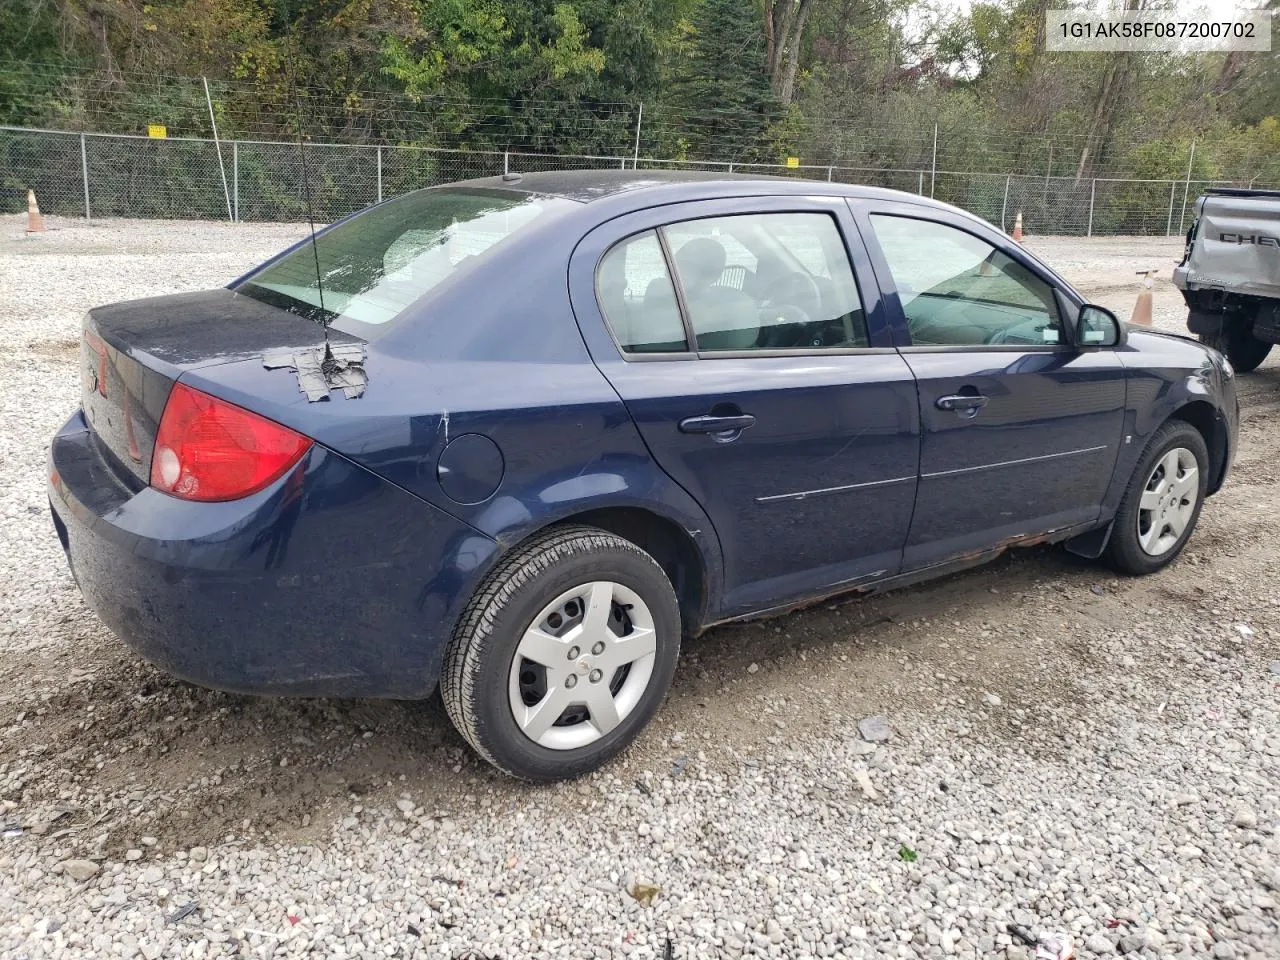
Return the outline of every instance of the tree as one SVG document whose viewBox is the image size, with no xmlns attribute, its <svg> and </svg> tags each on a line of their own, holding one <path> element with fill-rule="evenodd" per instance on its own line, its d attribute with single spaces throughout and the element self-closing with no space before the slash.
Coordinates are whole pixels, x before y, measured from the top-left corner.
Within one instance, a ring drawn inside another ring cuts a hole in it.
<svg viewBox="0 0 1280 960">
<path fill-rule="evenodd" d="M 740 0 L 702 0 L 694 12 L 672 74 L 665 112 L 680 117 L 691 156 L 738 160 L 751 159 L 777 105 L 770 84 L 766 46 L 753 11 Z"/>
<path fill-rule="evenodd" d="M 0 0 L 0 54 L 6 61 L 0 72 L 0 123 L 9 124 L 28 122 L 30 117 L 41 115 L 46 105 L 58 96 L 58 66 L 72 67 L 80 65 L 69 60 L 60 42 L 57 10 L 51 0 L 32 3 L 27 0 Z"/>
<path fill-rule="evenodd" d="M 764 0 L 764 22 L 766 42 L 766 57 L 773 93 L 781 104 L 786 105 L 792 103 L 796 76 L 800 60 L 801 46 L 806 26 L 813 8 L 813 0 Z"/>
<path fill-rule="evenodd" d="M 1077 169 L 1077 178 L 1081 178 L 1089 166 L 1089 150 L 1096 162 L 1108 145 L 1124 106 L 1134 87 L 1139 69 L 1139 56 L 1130 51 L 1118 51 L 1107 55 L 1090 112 L 1086 130 L 1085 150 L 1082 154 Z M 1126 0 L 1126 10 L 1142 11 L 1150 8 L 1150 0 Z"/>
<path fill-rule="evenodd" d="M 449 119 L 454 138 L 483 140 L 493 135 L 493 121 L 501 121 L 505 143 L 551 150 L 580 150 L 594 147 L 573 132 L 585 102 L 595 101 L 607 59 L 593 39 L 606 34 L 604 23 L 584 21 L 577 6 L 568 2 L 504 4 L 494 0 L 417 0 L 418 28 L 412 38 L 388 37 L 384 44 L 385 72 L 403 83 L 405 91 L 417 98 L 443 98 L 432 104 Z M 608 8 L 597 4 L 588 8 L 592 14 L 608 14 Z"/>
<path fill-rule="evenodd" d="M 630 156 L 642 102 L 641 152 L 650 157 L 775 162 L 783 156 L 864 168 L 858 177 L 916 190 L 934 161 L 933 130 L 938 126 L 938 170 L 1121 176 L 1147 171 L 1165 148 L 1182 157 L 1196 141 L 1196 161 L 1223 178 L 1280 179 L 1280 53 L 1055 53 L 1045 50 L 1045 12 L 1061 0 L 698 0 L 0 0 L 0 122 L 115 132 L 142 132 L 148 123 L 165 123 L 172 136 L 209 136 L 209 116 L 201 76 L 208 76 L 221 134 L 229 138 L 393 143 Z M 336 176 L 361 153 L 329 151 Z M 1130 4 L 1166 7 L 1168 0 L 1129 0 Z M 1280 0 L 1251 0 L 1276 10 Z M 459 158 L 449 172 L 469 173 Z"/>
</svg>

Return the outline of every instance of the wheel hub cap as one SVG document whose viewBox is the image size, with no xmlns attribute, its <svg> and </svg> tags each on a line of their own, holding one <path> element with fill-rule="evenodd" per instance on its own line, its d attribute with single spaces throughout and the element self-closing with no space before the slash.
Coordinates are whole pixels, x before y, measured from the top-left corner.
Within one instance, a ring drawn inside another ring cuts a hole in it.
<svg viewBox="0 0 1280 960">
<path fill-rule="evenodd" d="M 1155 464 L 1144 486 L 1139 506 L 1137 521 L 1139 544 L 1148 555 L 1159 557 L 1167 553 L 1179 543 L 1191 520 L 1199 500 L 1199 481 L 1198 462 L 1190 450 L 1179 447 L 1166 452 Z"/>
<path fill-rule="evenodd" d="M 585 746 L 607 735 L 636 708 L 648 686 L 656 658 L 656 635 L 650 609 L 634 591 L 619 583 L 598 580 L 569 589 L 546 605 L 522 634 L 509 671 L 509 700 L 513 718 L 523 733 L 541 747 L 567 751 Z"/>
</svg>

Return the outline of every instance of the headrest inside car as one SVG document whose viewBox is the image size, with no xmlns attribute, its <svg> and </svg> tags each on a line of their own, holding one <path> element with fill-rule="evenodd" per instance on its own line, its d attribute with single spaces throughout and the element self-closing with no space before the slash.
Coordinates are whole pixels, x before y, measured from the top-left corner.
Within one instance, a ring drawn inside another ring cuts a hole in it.
<svg viewBox="0 0 1280 960">
<path fill-rule="evenodd" d="M 719 242 L 709 237 L 698 237 L 687 242 L 676 252 L 675 258 L 680 277 L 687 294 L 694 295 L 715 283 L 723 271 L 727 257 L 725 250 Z"/>
</svg>

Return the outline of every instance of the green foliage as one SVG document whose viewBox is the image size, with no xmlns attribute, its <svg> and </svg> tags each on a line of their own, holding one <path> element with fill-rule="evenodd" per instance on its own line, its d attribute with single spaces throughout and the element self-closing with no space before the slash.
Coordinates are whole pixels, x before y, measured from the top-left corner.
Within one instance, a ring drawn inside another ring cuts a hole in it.
<svg viewBox="0 0 1280 960">
<path fill-rule="evenodd" d="M 698 156 L 740 161 L 763 158 L 760 146 L 775 106 L 767 72 L 766 52 L 757 9 L 741 0 L 701 0 L 689 20 L 681 25 L 681 41 L 675 46 L 670 82 L 671 92 L 663 101 L 664 115 L 688 118 L 687 150 Z"/>
<path fill-rule="evenodd" d="M 65 114 L 59 99 L 61 70 L 80 66 L 79 58 L 61 50 L 56 9 L 49 3 L 33 4 L 25 0 L 0 0 L 0 55 L 6 62 L 0 65 L 0 124 L 22 124 L 34 117 L 58 117 Z"/>
<path fill-rule="evenodd" d="M 974 171 L 1074 178 L 1183 179 L 1191 140 L 1197 143 L 1194 178 L 1233 178 L 1280 185 L 1280 54 L 1048 54 L 1044 49 L 1044 12 L 1055 0 L 976 0 L 967 7 L 930 0 L 807 0 L 795 94 L 785 109 L 773 97 L 768 66 L 769 2 L 749 0 L 0 0 L 0 123 L 136 133 L 159 121 L 175 136 L 209 136 L 202 75 L 211 81 L 221 134 L 239 139 L 336 141 L 631 156 L 640 104 L 644 104 L 640 151 L 646 157 L 773 163 L 794 155 L 807 164 L 860 167 L 868 180 L 916 190 L 934 176 L 933 130 L 938 130 L 937 172 Z M 988 209 L 995 187 L 972 183 L 950 198 Z M 1053 207 L 1047 189 L 1041 199 L 1046 217 Z"/>
<path fill-rule="evenodd" d="M 578 121 L 593 114 L 595 103 L 628 95 L 624 85 L 630 76 L 644 80 L 643 71 L 607 71 L 610 49 L 654 57 L 652 30 L 628 31 L 623 18 L 645 13 L 650 7 L 634 0 L 617 8 L 601 3 L 548 3 L 504 4 L 491 0 L 445 0 L 416 5 L 416 27 L 412 36 L 387 36 L 383 42 L 384 74 L 398 81 L 409 96 L 431 107 L 440 129 L 456 143 L 536 146 L 546 149 L 577 150 L 617 149 L 624 135 L 623 129 L 584 129 Z M 537 104 L 538 124 L 527 122 L 528 104 Z M 494 144 L 495 119 L 502 122 L 502 139 Z"/>
<path fill-rule="evenodd" d="M 501 62 L 511 43 L 513 31 L 503 13 L 501 3 L 467 0 L 445 0 L 421 5 L 417 36 L 411 39 L 395 35 L 385 37 L 382 50 L 386 63 L 383 71 L 401 82 L 406 92 L 414 96 L 447 92 L 465 95 L 467 74 Z"/>
</svg>

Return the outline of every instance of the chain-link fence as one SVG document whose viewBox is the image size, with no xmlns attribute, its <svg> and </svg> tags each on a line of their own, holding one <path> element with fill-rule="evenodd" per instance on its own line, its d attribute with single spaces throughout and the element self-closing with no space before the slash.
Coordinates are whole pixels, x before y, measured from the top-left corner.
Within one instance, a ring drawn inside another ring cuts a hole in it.
<svg viewBox="0 0 1280 960">
<path fill-rule="evenodd" d="M 1193 203 L 1207 186 L 1242 185 L 1234 181 L 1099 179 L 935 170 L 694 162 L 639 157 L 560 155 L 401 146 L 164 138 L 0 127 L 0 212 L 25 210 L 26 191 L 33 188 L 43 211 L 67 216 L 220 219 L 240 221 L 297 221 L 307 219 L 309 204 L 316 220 L 327 223 L 386 197 L 426 186 L 510 172 L 603 168 L 640 169 L 693 169 L 788 176 L 896 189 L 944 200 L 1010 230 L 1018 213 L 1028 234 L 1085 235 L 1177 235 L 1187 228 Z"/>
</svg>

